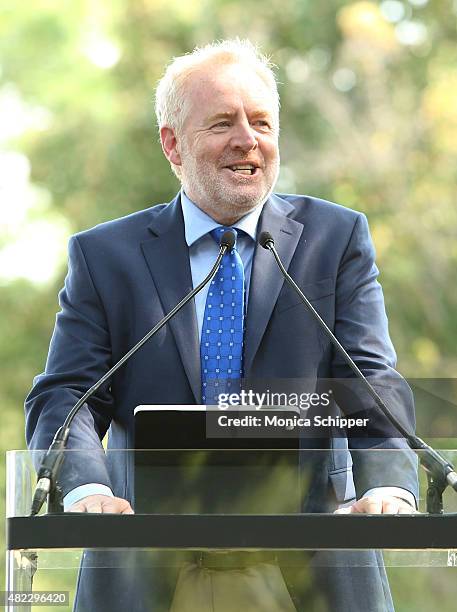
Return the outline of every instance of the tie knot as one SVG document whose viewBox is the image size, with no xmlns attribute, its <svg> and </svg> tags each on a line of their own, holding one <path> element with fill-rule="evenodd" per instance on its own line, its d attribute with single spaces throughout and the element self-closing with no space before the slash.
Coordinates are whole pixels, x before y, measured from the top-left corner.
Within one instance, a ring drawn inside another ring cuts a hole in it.
<svg viewBox="0 0 457 612">
<path fill-rule="evenodd" d="M 232 227 L 226 227 L 223 226 L 216 228 L 210 232 L 212 234 L 211 235 L 218 245 L 220 244 L 220 240 L 223 234 L 227 231 L 229 231 L 234 234 L 235 238 L 235 241 L 233 249 L 236 249 L 236 245 L 237 237 L 238 234 L 236 229 Z"/>
</svg>

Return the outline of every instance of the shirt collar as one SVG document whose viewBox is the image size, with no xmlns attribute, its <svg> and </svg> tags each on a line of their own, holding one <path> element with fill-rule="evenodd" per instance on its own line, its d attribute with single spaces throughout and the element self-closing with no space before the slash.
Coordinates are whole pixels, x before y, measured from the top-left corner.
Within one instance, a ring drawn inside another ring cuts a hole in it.
<svg viewBox="0 0 457 612">
<path fill-rule="evenodd" d="M 188 198 L 183 189 L 181 189 L 181 203 L 185 228 L 185 236 L 186 242 L 189 247 L 202 237 L 221 225 L 204 212 Z M 259 219 L 263 206 L 259 206 L 234 223 L 232 227 L 243 231 L 255 241 L 257 232 L 257 227 Z"/>
</svg>

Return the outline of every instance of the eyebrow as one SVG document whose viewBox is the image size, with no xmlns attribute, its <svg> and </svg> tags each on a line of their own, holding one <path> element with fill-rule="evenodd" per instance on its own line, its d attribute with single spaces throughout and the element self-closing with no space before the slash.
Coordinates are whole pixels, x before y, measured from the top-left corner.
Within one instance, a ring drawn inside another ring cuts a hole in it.
<svg viewBox="0 0 457 612">
<path fill-rule="evenodd" d="M 229 118 L 233 117 L 235 113 L 231 112 L 222 112 L 211 116 L 207 119 L 208 122 L 212 122 L 220 119 Z"/>
<path fill-rule="evenodd" d="M 227 111 L 228 112 L 221 112 L 211 116 L 207 120 L 207 122 L 212 122 L 217 120 L 222 119 L 232 118 L 236 113 Z M 271 117 L 271 115 L 268 111 L 264 110 L 260 110 L 252 113 L 252 118 L 263 117 Z"/>
</svg>

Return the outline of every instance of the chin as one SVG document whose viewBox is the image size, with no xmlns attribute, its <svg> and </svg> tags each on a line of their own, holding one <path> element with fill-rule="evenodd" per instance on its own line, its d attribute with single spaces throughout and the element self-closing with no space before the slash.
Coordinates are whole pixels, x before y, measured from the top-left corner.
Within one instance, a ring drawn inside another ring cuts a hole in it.
<svg viewBox="0 0 457 612">
<path fill-rule="evenodd" d="M 222 189 L 220 193 L 223 194 L 224 201 L 232 203 L 235 206 L 247 208 L 254 208 L 264 201 L 266 196 L 264 196 L 266 190 L 259 191 L 258 186 L 255 190 L 247 188 L 248 189 Z"/>
<path fill-rule="evenodd" d="M 236 197 L 232 196 L 232 197 L 224 202 L 224 205 L 230 208 L 234 211 L 239 211 L 248 212 L 252 210 L 262 203 L 264 199 L 260 197 L 244 197 L 240 196 Z"/>
</svg>

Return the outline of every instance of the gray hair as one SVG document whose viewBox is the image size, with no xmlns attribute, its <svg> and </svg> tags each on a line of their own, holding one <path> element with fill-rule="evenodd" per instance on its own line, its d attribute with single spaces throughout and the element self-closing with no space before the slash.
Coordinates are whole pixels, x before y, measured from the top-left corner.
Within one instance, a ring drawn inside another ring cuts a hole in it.
<svg viewBox="0 0 457 612">
<path fill-rule="evenodd" d="M 197 47 L 190 53 L 174 58 L 167 67 L 163 76 L 158 83 L 155 94 L 155 111 L 159 130 L 164 126 L 172 127 L 178 135 L 180 133 L 184 123 L 186 102 L 185 85 L 188 78 L 207 62 L 213 61 L 221 64 L 240 63 L 251 66 L 260 75 L 271 90 L 277 111 L 277 119 L 279 125 L 279 97 L 275 75 L 273 71 L 275 67 L 267 56 L 263 55 L 256 46 L 246 39 L 242 40 L 238 38 L 213 42 L 202 47 Z"/>
</svg>

